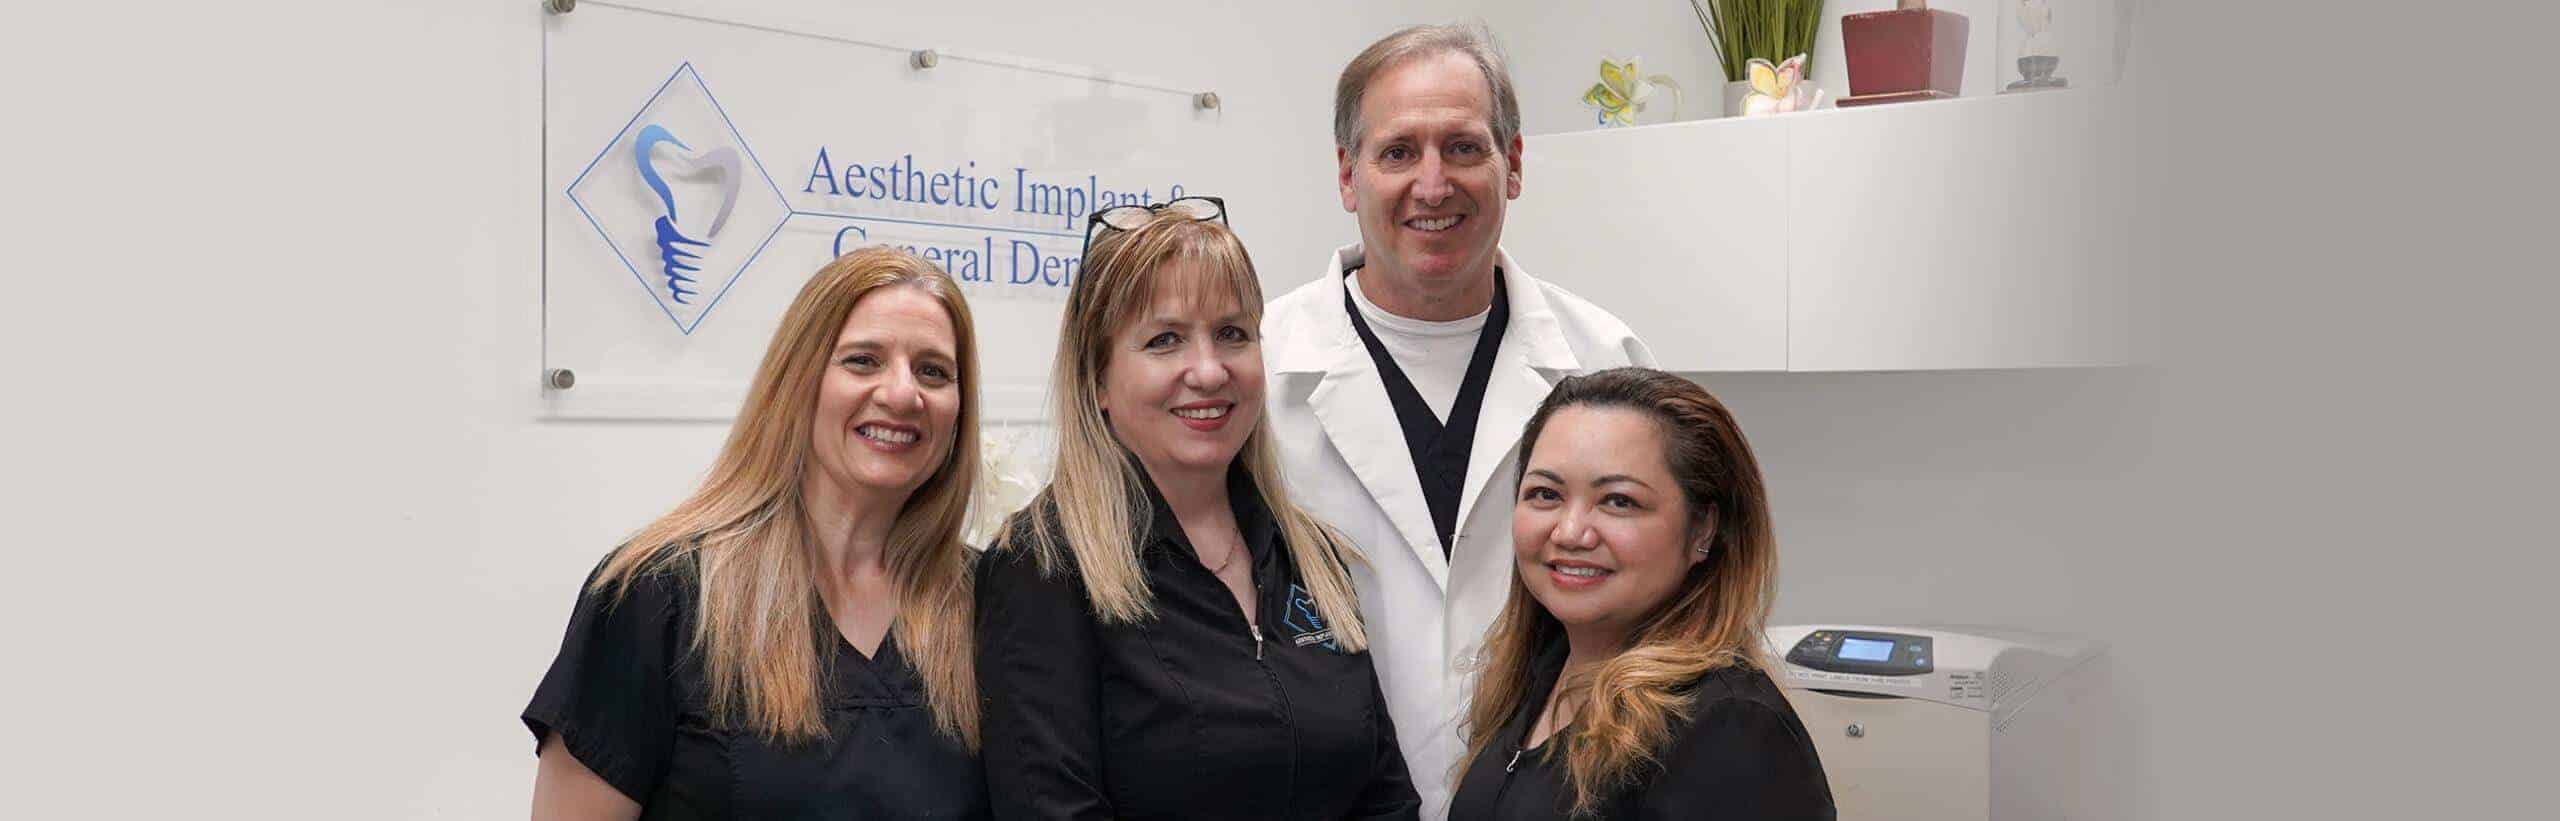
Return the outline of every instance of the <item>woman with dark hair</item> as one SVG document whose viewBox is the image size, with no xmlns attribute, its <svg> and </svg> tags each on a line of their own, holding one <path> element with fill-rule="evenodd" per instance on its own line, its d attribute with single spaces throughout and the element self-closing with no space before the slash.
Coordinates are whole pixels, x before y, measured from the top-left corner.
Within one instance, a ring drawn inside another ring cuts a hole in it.
<svg viewBox="0 0 2560 821">
<path fill-rule="evenodd" d="M 1698 385 L 1657 370 L 1620 368 L 1561 380 L 1525 426 L 1513 520 L 1515 574 L 1508 600 L 1486 640 L 1487 666 L 1477 684 L 1465 727 L 1470 759 L 1452 804 L 1453 819 L 1833 819 L 1835 814 L 1824 774 L 1806 730 L 1766 671 L 1762 634 L 1774 592 L 1775 549 L 1763 481 L 1751 449 L 1727 409 Z"/>
</svg>

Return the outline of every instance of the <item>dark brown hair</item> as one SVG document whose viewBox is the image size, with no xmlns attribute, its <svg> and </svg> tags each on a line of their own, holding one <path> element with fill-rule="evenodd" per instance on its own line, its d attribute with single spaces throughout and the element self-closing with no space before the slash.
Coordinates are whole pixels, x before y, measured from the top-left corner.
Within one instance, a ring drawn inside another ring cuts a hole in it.
<svg viewBox="0 0 2560 821">
<path fill-rule="evenodd" d="M 1547 750 L 1562 749 L 1576 815 L 1594 813 L 1605 797 L 1638 778 L 1669 738 L 1672 723 L 1689 718 L 1688 686 L 1707 673 L 1730 665 L 1766 669 L 1760 650 L 1775 588 L 1775 547 L 1764 483 L 1754 454 L 1728 409 L 1698 384 L 1658 370 L 1620 368 L 1565 379 L 1555 386 L 1524 427 L 1518 471 L 1525 473 L 1540 435 L 1557 411 L 1573 407 L 1625 409 L 1645 415 L 1661 432 L 1665 462 L 1682 491 L 1689 519 L 1684 549 L 1704 544 L 1709 550 L 1667 602 L 1638 622 L 1624 649 L 1585 679 L 1558 688 L 1587 693 L 1582 711 Z M 1486 639 L 1487 662 L 1467 714 L 1468 761 L 1483 753 L 1509 718 L 1547 696 L 1529 692 L 1532 658 L 1562 632 L 1562 625 L 1530 594 L 1515 572 L 1509 597 Z"/>
</svg>

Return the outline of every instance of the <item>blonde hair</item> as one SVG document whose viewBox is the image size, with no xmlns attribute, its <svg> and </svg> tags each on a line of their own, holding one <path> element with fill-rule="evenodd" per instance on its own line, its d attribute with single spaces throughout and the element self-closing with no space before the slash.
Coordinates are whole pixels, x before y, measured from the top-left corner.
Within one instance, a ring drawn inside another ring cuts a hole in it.
<svg viewBox="0 0 2560 821">
<path fill-rule="evenodd" d="M 860 298 L 884 288 L 912 288 L 939 300 L 948 313 L 955 336 L 960 400 L 951 448 L 933 474 L 906 499 L 892 528 L 883 559 L 898 600 L 895 638 L 920 675 L 937 729 L 975 749 L 979 711 L 974 669 L 972 554 L 960 537 L 976 482 L 979 445 L 978 366 L 970 311 L 956 283 L 934 265 L 908 252 L 874 246 L 840 256 L 818 270 L 787 309 L 766 350 L 735 425 L 703 483 L 690 497 L 640 531 L 608 560 L 592 589 L 623 594 L 636 577 L 683 557 L 699 560 L 699 619 L 691 640 L 709 678 L 709 706 L 716 719 L 779 741 L 805 741 L 827 735 L 822 706 L 826 649 L 837 640 L 823 613 L 800 482 L 813 467 L 809 453 L 816 400 L 838 333 Z"/>
<path fill-rule="evenodd" d="M 1653 421 L 1664 439 L 1664 458 L 1681 489 L 1689 517 L 1685 550 L 1703 543 L 1710 548 L 1668 601 L 1636 624 L 1624 650 L 1585 675 L 1558 683 L 1556 701 L 1569 693 L 1587 695 L 1580 712 L 1543 754 L 1562 748 L 1574 816 L 1592 814 L 1610 794 L 1634 781 L 1669 739 L 1672 722 L 1691 718 L 1687 688 L 1711 671 L 1736 666 L 1767 670 L 1762 653 L 1766 619 L 1774 599 L 1776 557 L 1765 487 L 1756 458 L 1730 412 L 1702 387 L 1676 376 L 1651 369 L 1621 368 L 1561 380 L 1530 419 L 1521 438 L 1520 470 L 1525 472 L 1538 437 L 1554 412 L 1569 407 L 1619 408 L 1640 413 Z M 1485 642 L 1488 660 L 1466 716 L 1467 762 L 1487 749 L 1510 718 L 1548 695 L 1529 691 L 1536 654 L 1561 636 L 1563 626 L 1531 594 L 1515 572 L 1510 593 Z"/>
<path fill-rule="evenodd" d="M 1191 288 L 1198 300 L 1230 295 L 1247 315 L 1248 327 L 1259 327 L 1263 300 L 1257 275 L 1241 242 L 1221 224 L 1161 213 L 1133 230 L 1111 233 L 1095 242 L 1071 288 L 1063 317 L 1052 377 L 1059 451 L 1048 487 L 1018 517 L 1027 545 L 1000 544 L 999 549 L 1031 549 L 1042 573 L 1054 573 L 1071 557 L 1097 617 L 1105 623 L 1136 623 L 1152 616 L 1152 596 L 1139 562 L 1138 549 L 1149 541 L 1152 518 L 1139 501 L 1144 478 L 1100 411 L 1100 397 L 1113 335 L 1144 312 L 1162 288 Z M 1289 500 L 1267 426 L 1256 425 L 1236 457 L 1277 522 L 1295 568 L 1319 612 L 1347 652 L 1364 651 L 1366 640 L 1346 562 L 1363 560 L 1356 548 Z M 1178 283 L 1167 273 L 1177 269 L 1206 273 Z M 1057 509 L 1056 521 L 1040 513 L 1045 501 Z"/>
</svg>

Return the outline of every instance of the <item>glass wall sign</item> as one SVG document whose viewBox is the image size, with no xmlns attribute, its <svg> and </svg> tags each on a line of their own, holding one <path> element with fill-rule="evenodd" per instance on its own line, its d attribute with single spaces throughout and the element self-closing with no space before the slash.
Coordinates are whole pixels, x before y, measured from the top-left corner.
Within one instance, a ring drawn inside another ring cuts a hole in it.
<svg viewBox="0 0 2560 821">
<path fill-rule="evenodd" d="M 1038 418 L 1061 307 L 1076 270 L 1085 215 L 1099 208 L 1226 191 L 1215 159 L 1236 157 L 1215 99 L 1163 82 L 1010 58 L 861 42 L 590 2 L 546 19 L 544 67 L 543 397 L 554 417 L 725 419 L 733 415 L 780 314 L 809 275 L 838 254 L 876 243 L 908 248 L 937 263 L 963 284 L 975 314 L 990 419 Z"/>
</svg>

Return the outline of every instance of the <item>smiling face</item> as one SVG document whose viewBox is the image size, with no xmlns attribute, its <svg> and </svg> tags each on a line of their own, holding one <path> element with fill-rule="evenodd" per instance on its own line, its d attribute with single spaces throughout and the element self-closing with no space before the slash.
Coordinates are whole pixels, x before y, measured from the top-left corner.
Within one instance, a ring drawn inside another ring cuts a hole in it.
<svg viewBox="0 0 2560 821">
<path fill-rule="evenodd" d="M 1617 646 L 1637 623 L 1676 594 L 1687 574 L 1704 556 L 1692 549 L 1689 505 L 1663 457 L 1665 441 L 1655 420 L 1629 408 L 1570 406 L 1554 412 L 1531 448 L 1512 518 L 1517 574 L 1532 596 L 1562 623 L 1577 644 L 1594 639 L 1602 646 Z"/>
<path fill-rule="evenodd" d="M 1199 263 L 1176 259 L 1155 275 L 1156 291 L 1132 321 L 1111 335 L 1101 381 L 1101 403 L 1111 430 L 1137 457 L 1159 484 L 1176 481 L 1221 482 L 1226 470 L 1258 423 L 1263 403 L 1263 369 L 1256 323 L 1216 273 L 1183 267 Z"/>
<path fill-rule="evenodd" d="M 1516 136 L 1509 145 L 1497 145 L 1492 126 L 1492 90 L 1481 69 L 1461 52 L 1442 52 L 1381 70 L 1370 82 L 1359 109 L 1359 140 L 1352 151 L 1338 151 L 1338 183 L 1344 209 L 1357 215 L 1364 247 L 1364 288 L 1375 302 L 1398 314 L 1426 319 L 1457 319 L 1479 310 L 1488 299 L 1506 202 L 1520 194 L 1521 145 Z"/>
<path fill-rule="evenodd" d="M 874 290 L 858 299 L 839 332 L 820 382 L 811 432 L 812 470 L 841 497 L 897 504 L 934 474 L 954 445 L 961 395 L 954 326 L 943 304 L 917 287 L 891 286 Z"/>
</svg>

